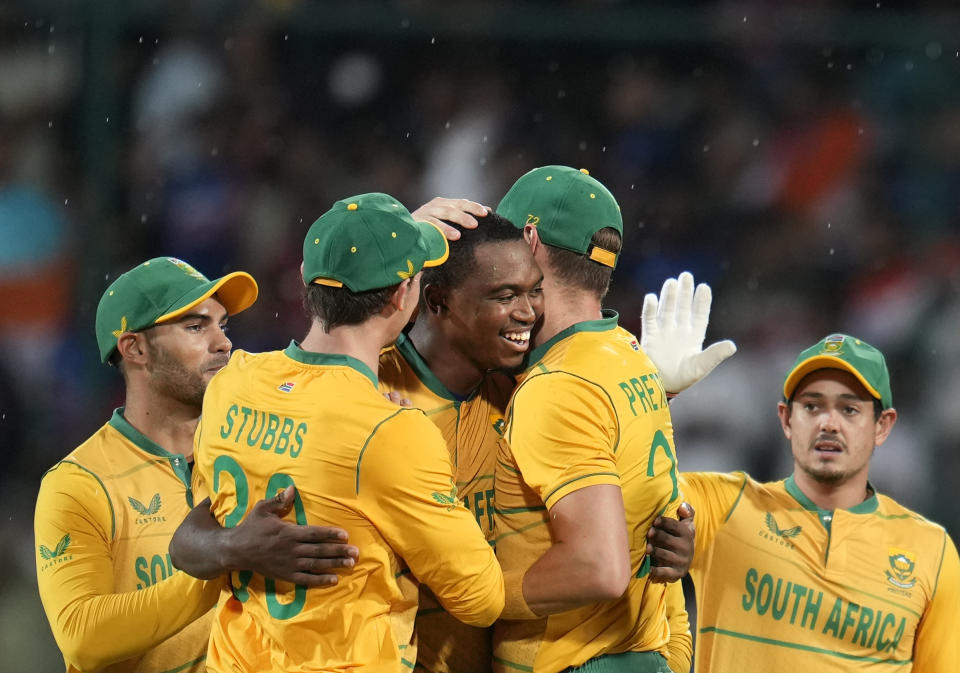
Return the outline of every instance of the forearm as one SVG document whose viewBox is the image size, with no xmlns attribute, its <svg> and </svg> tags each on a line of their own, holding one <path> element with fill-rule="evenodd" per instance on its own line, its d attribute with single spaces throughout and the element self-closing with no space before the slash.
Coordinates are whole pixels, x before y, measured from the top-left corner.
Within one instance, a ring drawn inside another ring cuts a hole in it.
<svg viewBox="0 0 960 673">
<path fill-rule="evenodd" d="M 173 565 L 191 576 L 202 579 L 213 579 L 237 568 L 234 557 L 231 536 L 233 529 L 223 529 L 210 510 L 209 499 L 202 502 L 191 511 L 177 529 L 171 541 L 169 549 Z"/>
<path fill-rule="evenodd" d="M 48 587 L 41 593 L 54 636 L 66 660 L 82 671 L 98 670 L 110 664 L 140 655 L 173 635 L 208 611 L 216 602 L 219 590 L 215 583 L 201 582 L 180 572 L 146 589 L 118 594 L 92 594 L 86 592 L 78 595 L 63 596 L 71 587 Z"/>
<path fill-rule="evenodd" d="M 531 611 L 538 616 L 550 615 L 601 601 L 617 599 L 627 587 L 608 566 L 600 561 L 597 554 L 588 555 L 580 553 L 572 546 L 560 543 L 554 545 L 525 572 L 522 581 L 522 595 Z"/>
</svg>

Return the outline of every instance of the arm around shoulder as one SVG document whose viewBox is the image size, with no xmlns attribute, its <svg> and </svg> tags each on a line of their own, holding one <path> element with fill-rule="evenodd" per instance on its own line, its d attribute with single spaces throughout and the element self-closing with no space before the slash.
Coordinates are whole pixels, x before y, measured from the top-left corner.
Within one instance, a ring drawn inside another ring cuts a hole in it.
<svg viewBox="0 0 960 673">
<path fill-rule="evenodd" d="M 395 419 L 381 425 L 369 442 L 358 470 L 358 494 L 367 504 L 375 523 L 395 552 L 402 557 L 416 577 L 428 586 L 448 612 L 465 623 L 476 626 L 489 626 L 500 615 L 504 604 L 503 576 L 493 550 L 486 540 L 474 517 L 458 499 L 448 452 L 438 430 L 416 409 L 399 413 Z"/>
</svg>

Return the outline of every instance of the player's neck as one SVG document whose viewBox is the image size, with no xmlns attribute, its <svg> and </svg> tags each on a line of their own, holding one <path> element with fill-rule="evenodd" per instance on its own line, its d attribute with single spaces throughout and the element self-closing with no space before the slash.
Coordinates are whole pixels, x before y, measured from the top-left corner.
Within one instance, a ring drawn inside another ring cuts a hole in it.
<svg viewBox="0 0 960 673">
<path fill-rule="evenodd" d="M 534 336 L 534 346 L 538 347 L 566 329 L 578 323 L 602 318 L 601 301 L 590 292 L 571 288 L 556 283 L 553 278 L 547 277 L 543 281 L 544 311 L 541 325 Z"/>
<path fill-rule="evenodd" d="M 801 469 L 795 468 L 793 478 L 798 488 L 819 508 L 823 510 L 849 509 L 865 501 L 872 493 L 868 488 L 868 475 L 866 471 L 861 474 L 854 475 L 841 483 L 825 483 L 818 481 Z"/>
<path fill-rule="evenodd" d="M 146 382 L 137 383 L 130 381 L 127 388 L 123 416 L 129 424 L 146 437 L 170 453 L 182 454 L 189 459 L 192 457 L 194 436 L 201 410 L 193 405 L 184 403 L 161 394 L 150 388 Z"/>
<path fill-rule="evenodd" d="M 421 317 L 409 332 L 408 337 L 432 373 L 449 391 L 458 396 L 465 397 L 477 387 L 483 379 L 484 373 L 471 361 L 449 345 L 439 329 L 432 329 L 426 325 L 429 317 Z"/>
<path fill-rule="evenodd" d="M 329 332 L 325 332 L 321 324 L 314 320 L 308 333 L 300 344 L 301 348 L 309 352 L 351 356 L 369 367 L 372 372 L 377 372 L 380 349 L 391 342 L 392 338 L 387 333 L 386 321 L 375 317 L 356 325 L 344 325 L 332 328 Z"/>
</svg>

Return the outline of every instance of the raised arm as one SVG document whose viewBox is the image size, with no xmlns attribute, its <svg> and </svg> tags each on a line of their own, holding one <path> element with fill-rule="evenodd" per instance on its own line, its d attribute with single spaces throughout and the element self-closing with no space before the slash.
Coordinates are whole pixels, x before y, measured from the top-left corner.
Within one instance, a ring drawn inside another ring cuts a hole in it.
<svg viewBox="0 0 960 673">
<path fill-rule="evenodd" d="M 706 333 L 712 300 L 712 292 L 709 286 L 702 283 L 694 288 L 694 277 L 688 272 L 682 272 L 678 279 L 669 278 L 664 282 L 659 299 L 653 293 L 645 296 L 642 312 L 641 346 L 660 371 L 661 379 L 668 394 L 674 395 L 689 387 L 706 376 L 717 366 L 736 352 L 736 345 L 728 339 L 713 344 L 706 349 L 702 348 Z"/>
</svg>

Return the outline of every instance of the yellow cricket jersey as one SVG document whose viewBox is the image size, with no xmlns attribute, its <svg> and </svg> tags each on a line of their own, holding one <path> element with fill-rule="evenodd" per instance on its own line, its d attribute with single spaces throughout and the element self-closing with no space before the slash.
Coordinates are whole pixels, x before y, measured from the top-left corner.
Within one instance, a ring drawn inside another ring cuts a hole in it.
<svg viewBox="0 0 960 673">
<path fill-rule="evenodd" d="M 238 524 L 256 501 L 293 483 L 298 491 L 294 512 L 297 523 L 335 525 L 345 529 L 361 553 L 357 564 L 332 588 L 309 590 L 245 572 L 232 573 L 215 615 L 207 664 L 210 671 L 400 671 L 412 668 L 415 654 L 405 650 L 411 641 L 417 594 L 404 596 L 401 586 L 409 570 L 430 587 L 450 614 L 475 625 L 488 625 L 501 613 L 504 599 L 502 575 L 494 555 L 469 512 L 458 501 L 447 450 L 437 428 L 417 409 L 396 407 L 377 392 L 377 379 L 367 366 L 350 356 L 310 353 L 293 343 L 286 350 L 254 355 L 239 350 L 208 385 L 195 453 L 198 473 L 210 487 L 214 514 L 226 528 Z"/>
<path fill-rule="evenodd" d="M 118 408 L 109 422 L 43 476 L 35 512 L 37 578 L 42 603 L 69 672 L 96 670 L 145 673 L 203 672 L 213 606 L 218 594 L 217 583 L 199 581 L 173 568 L 168 551 L 170 537 L 194 504 L 186 457 L 168 452 L 131 427 Z"/>
<path fill-rule="evenodd" d="M 820 511 L 799 489 L 792 478 L 772 483 L 758 483 L 744 474 L 686 473 L 680 475 L 685 497 L 696 509 L 696 550 L 691 572 L 698 600 L 696 671 L 775 671 L 779 673 L 849 671 L 948 673 L 960 670 L 960 641 L 954 632 L 960 621 L 960 564 L 954 544 L 944 529 L 877 493 L 849 510 Z"/>
<path fill-rule="evenodd" d="M 665 393 L 656 370 L 632 334 L 617 326 L 617 313 L 605 311 L 603 319 L 575 324 L 530 353 L 530 366 L 508 408 L 506 441 L 502 442 L 495 473 L 497 516 L 497 552 L 504 571 L 526 569 L 550 547 L 549 509 L 564 496 L 579 489 L 600 484 L 615 484 L 622 488 L 634 576 L 621 599 L 591 605 L 532 621 L 497 622 L 494 643 L 495 670 L 553 673 L 606 653 L 658 650 L 666 656 L 669 637 L 663 584 L 648 583 L 649 561 L 645 554 L 646 533 L 654 517 L 664 512 L 674 516 L 679 502 L 672 425 Z"/>
<path fill-rule="evenodd" d="M 459 399 L 436 378 L 408 338 L 402 334 L 396 344 L 382 353 L 379 362 L 381 392 L 398 392 L 408 399 L 438 427 L 449 451 L 458 493 L 492 545 L 494 534 L 494 502 L 493 471 L 496 460 L 498 442 L 504 427 L 504 413 L 514 384 L 510 377 L 497 373 L 487 375 L 478 388 L 465 399 Z M 491 630 L 467 625 L 451 616 L 441 607 L 429 590 L 424 587 L 421 591 L 416 622 L 417 668 L 437 673 L 489 673 L 491 659 Z"/>
</svg>

